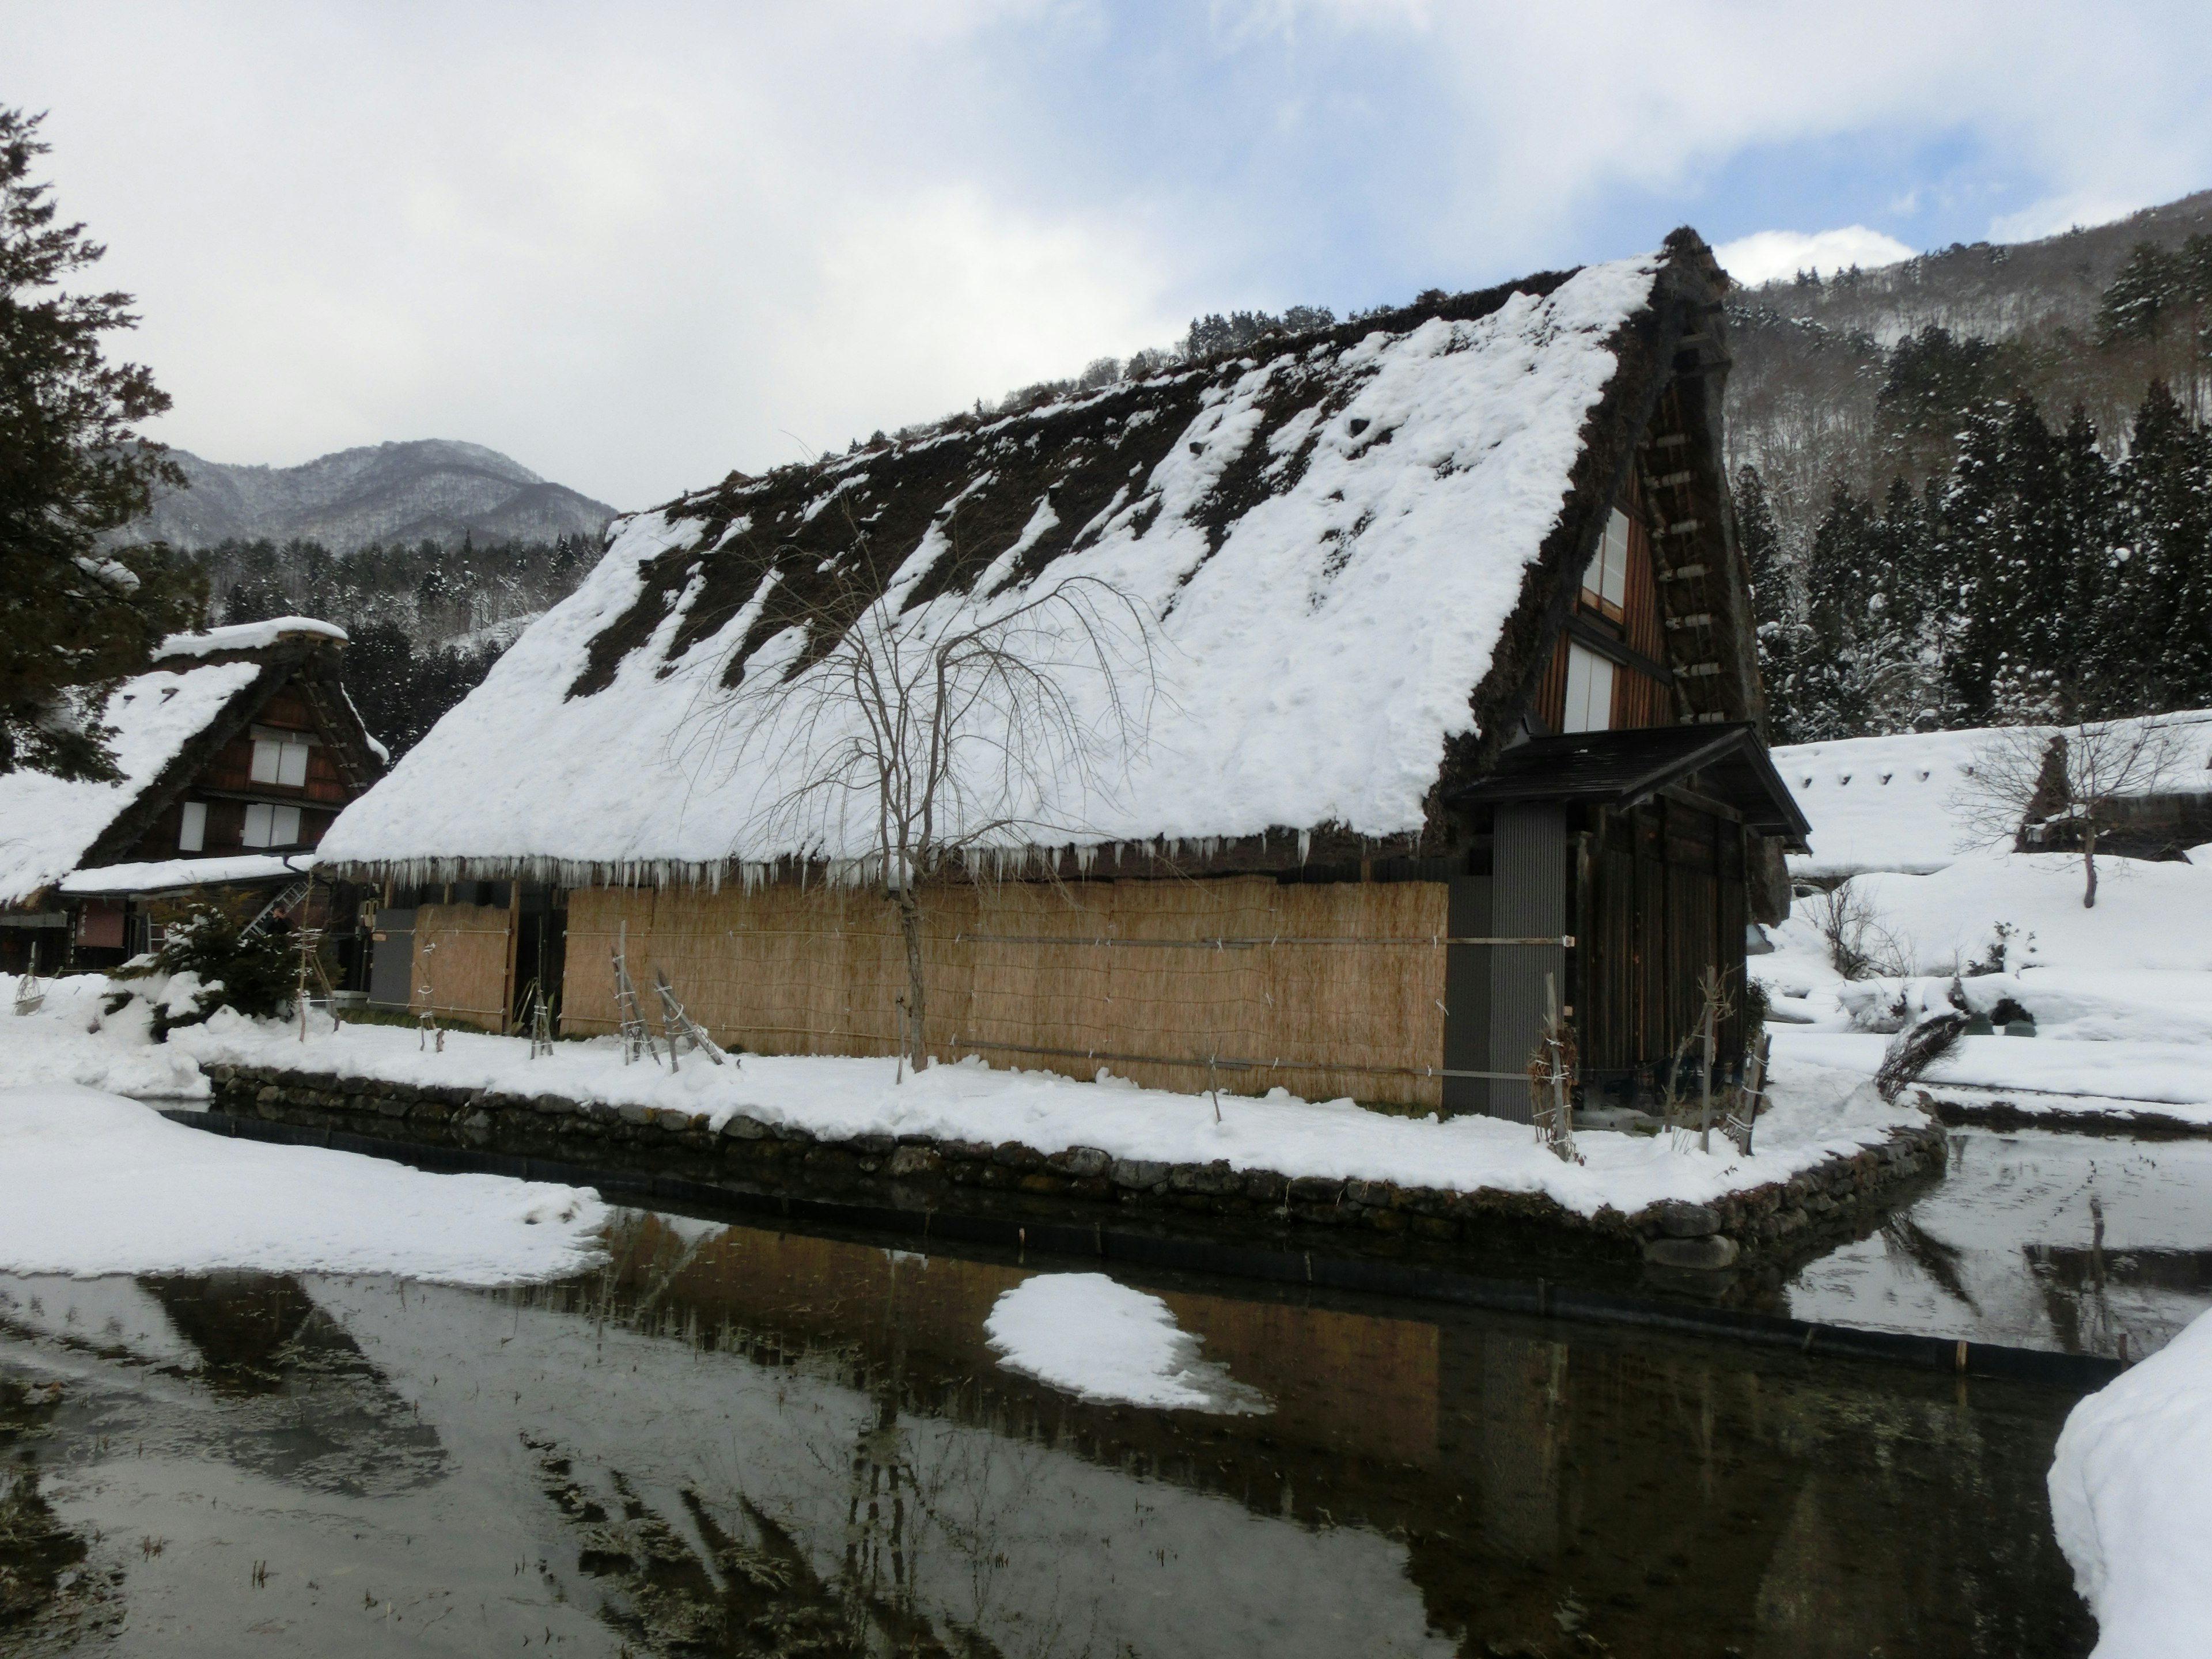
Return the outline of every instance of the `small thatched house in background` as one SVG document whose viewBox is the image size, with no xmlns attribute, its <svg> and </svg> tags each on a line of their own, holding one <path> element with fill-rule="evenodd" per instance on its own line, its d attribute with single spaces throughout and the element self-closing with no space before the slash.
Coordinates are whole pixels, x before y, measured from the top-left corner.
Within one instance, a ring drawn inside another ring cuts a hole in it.
<svg viewBox="0 0 2212 1659">
<path fill-rule="evenodd" d="M 196 902 L 219 902 L 252 915 L 301 882 L 301 868 L 338 812 L 381 776 L 386 754 L 363 726 L 339 680 L 344 630 L 312 618 L 289 617 L 169 637 L 146 670 L 122 684 L 103 708 L 122 778 L 113 782 L 66 781 L 25 771 L 0 775 L 0 969 L 20 973 L 36 957 L 41 971 L 112 967 L 157 943 L 160 927 Z"/>
<path fill-rule="evenodd" d="M 1159 703 L 1108 787 L 1045 781 L 1018 817 L 1064 830 L 995 838 L 1007 879 L 948 878 L 929 895 L 925 953 L 931 1053 L 1163 1083 L 1347 1095 L 1398 1109 L 1529 1113 L 1523 1072 L 1551 988 L 1574 1015 L 1587 1080 L 1624 1088 L 1670 1053 L 1697 1015 L 1696 976 L 1710 965 L 1740 980 L 1747 921 L 1781 914 L 1783 852 L 1805 827 L 1764 754 L 1751 611 L 1722 467 L 1723 272 L 1686 230 L 1660 254 L 1422 302 L 1017 414 L 717 487 L 623 522 L 583 588 L 526 633 L 481 686 L 332 828 L 324 854 L 346 875 L 389 883 L 387 995 L 499 1024 L 531 981 L 564 987 L 563 1027 L 604 1032 L 616 1019 L 609 951 L 625 935 L 637 981 L 665 968 L 697 1017 L 729 1041 L 766 1052 L 890 1054 L 906 970 L 882 887 L 824 878 L 870 868 L 871 812 L 794 834 L 763 827 L 851 724 L 831 716 L 789 743 L 746 728 L 746 686 L 807 684 L 845 624 L 824 618 L 856 593 L 936 638 L 1075 574 L 1128 599 L 1151 627 Z M 1088 681 L 1068 692 L 1085 731 L 1109 725 L 1105 688 Z"/>
</svg>

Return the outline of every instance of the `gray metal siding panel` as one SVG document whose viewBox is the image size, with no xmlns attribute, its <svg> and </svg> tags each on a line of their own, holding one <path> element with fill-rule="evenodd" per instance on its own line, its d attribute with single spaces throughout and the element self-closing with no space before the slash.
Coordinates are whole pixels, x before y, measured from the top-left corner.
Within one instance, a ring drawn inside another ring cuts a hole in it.
<svg viewBox="0 0 2212 1659">
<path fill-rule="evenodd" d="M 1492 862 L 1492 927 L 1500 937 L 1559 936 L 1565 933 L 1565 808 L 1558 804 L 1502 804 L 1495 813 Z M 1540 1038 L 1545 1018 L 1547 975 L 1564 995 L 1565 952 L 1559 946 L 1492 946 L 1488 1030 L 1491 1070 L 1514 1072 L 1524 1065 Z M 1528 1085 L 1515 1078 L 1488 1082 L 1489 1115 L 1523 1123 L 1532 1119 Z"/>
<path fill-rule="evenodd" d="M 372 1006 L 406 1011 L 410 1000 L 413 956 L 412 936 L 416 911 L 410 908 L 379 910 L 376 914 L 374 932 L 381 937 L 371 940 L 368 1000 Z"/>
<path fill-rule="evenodd" d="M 1447 946 L 1445 1000 L 1446 1011 L 1442 1066 L 1448 1070 L 1489 1070 L 1491 946 Z M 1483 937 L 1491 935 L 1492 878 L 1486 876 L 1455 876 L 1449 882 L 1448 931 L 1454 937 Z M 1487 1112 L 1491 1106 L 1488 1084 L 1480 1079 L 1445 1078 L 1442 1085 L 1443 1115 Z"/>
</svg>

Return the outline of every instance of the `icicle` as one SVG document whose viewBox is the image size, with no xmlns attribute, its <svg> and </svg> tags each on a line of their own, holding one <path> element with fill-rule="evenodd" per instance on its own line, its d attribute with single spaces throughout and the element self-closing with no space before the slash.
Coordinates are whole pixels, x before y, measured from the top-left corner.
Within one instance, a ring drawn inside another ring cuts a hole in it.
<svg viewBox="0 0 2212 1659">
<path fill-rule="evenodd" d="M 1301 829 L 1297 834 L 1298 860 L 1302 866 L 1307 863 L 1310 854 L 1311 836 L 1310 830 Z"/>
</svg>

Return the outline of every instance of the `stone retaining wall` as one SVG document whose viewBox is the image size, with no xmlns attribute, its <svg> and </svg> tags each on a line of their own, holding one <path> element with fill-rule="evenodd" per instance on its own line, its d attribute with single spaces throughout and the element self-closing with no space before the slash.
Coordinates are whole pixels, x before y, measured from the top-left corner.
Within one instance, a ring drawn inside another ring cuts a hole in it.
<svg viewBox="0 0 2212 1659">
<path fill-rule="evenodd" d="M 1437 1247 L 1566 1251 L 1692 1270 L 1727 1269 L 1744 1259 L 1793 1257 L 1840 1232 L 1863 1231 L 1918 1178 L 1941 1172 L 1946 1154 L 1942 1130 L 1934 1123 L 1897 1130 L 1886 1144 L 1705 1205 L 1667 1202 L 1631 1215 L 1608 1208 L 1585 1218 L 1540 1194 L 1442 1189 L 1232 1169 L 1224 1160 L 1199 1165 L 1129 1159 L 1085 1146 L 1046 1152 L 1015 1142 L 988 1145 L 877 1133 L 836 1141 L 738 1115 L 711 1131 L 705 1117 L 679 1112 L 277 1069 L 210 1065 L 214 1111 L 431 1146 L 464 1146 L 604 1167 L 641 1170 L 795 1195 L 872 1199 L 915 1209 L 980 1208 L 1060 1219 L 1141 1216 L 1198 1221 L 1214 1231 L 1326 1231 L 1352 1239 L 1421 1241 Z"/>
</svg>

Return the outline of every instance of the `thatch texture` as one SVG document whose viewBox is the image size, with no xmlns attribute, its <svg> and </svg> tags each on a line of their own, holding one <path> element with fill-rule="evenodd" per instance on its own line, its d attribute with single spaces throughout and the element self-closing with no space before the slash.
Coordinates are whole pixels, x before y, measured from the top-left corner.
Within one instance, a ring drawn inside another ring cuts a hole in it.
<svg viewBox="0 0 2212 1659">
<path fill-rule="evenodd" d="M 459 1021 L 496 1032 L 506 1030 L 512 939 L 510 911 L 504 908 L 455 904 L 423 905 L 416 911 L 410 994 L 410 1012 L 432 1011 L 441 1021 Z"/>
<path fill-rule="evenodd" d="M 925 955 L 930 1052 L 1091 1078 L 1103 1066 L 1148 1086 L 1260 1092 L 1279 1085 L 1307 1097 L 1341 1096 L 1424 1111 L 1439 1105 L 1440 1080 L 1412 1073 L 1437 1066 L 1443 1044 L 1446 889 L 1443 883 L 1291 884 L 1249 878 L 942 886 L 926 906 Z M 626 930 L 630 974 L 641 988 L 663 969 L 691 1012 L 723 1041 L 772 1054 L 890 1054 L 907 975 L 894 912 L 881 898 L 858 890 L 775 884 L 747 892 L 609 887 L 570 896 L 563 1030 L 610 1032 L 617 1022 L 610 955 Z M 1207 1057 L 1261 1066 L 1207 1070 Z M 1192 948 L 1213 939 L 1285 941 Z"/>
</svg>

